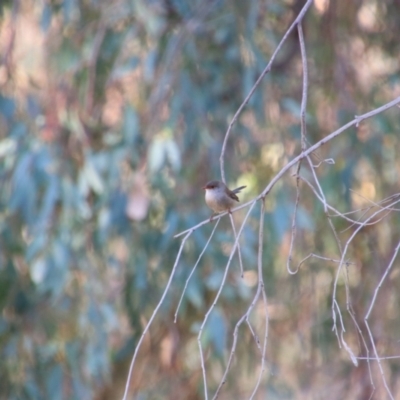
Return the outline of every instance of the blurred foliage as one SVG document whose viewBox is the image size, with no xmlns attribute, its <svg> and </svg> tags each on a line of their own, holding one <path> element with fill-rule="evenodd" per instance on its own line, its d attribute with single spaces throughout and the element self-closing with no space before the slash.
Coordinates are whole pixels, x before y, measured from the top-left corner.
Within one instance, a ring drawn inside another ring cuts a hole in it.
<svg viewBox="0 0 400 400">
<path fill-rule="evenodd" d="M 167 282 L 180 243 L 172 235 L 209 217 L 200 188 L 210 179 L 219 176 L 219 154 L 228 123 L 268 61 L 284 33 L 303 5 L 302 1 L 153 0 L 37 1 L 1 1 L 0 6 L 0 181 L 0 399 L 111 399 L 120 398 L 132 352 Z M 368 398 L 372 390 L 366 364 L 352 369 L 350 360 L 338 357 L 338 343 L 331 329 L 331 294 L 335 265 L 311 260 L 292 278 L 285 269 L 295 197 L 295 179 L 287 175 L 266 199 L 264 269 L 271 321 L 266 375 L 260 391 L 270 398 L 290 398 L 318 393 L 324 398 Z M 304 22 L 309 71 L 307 122 L 309 143 L 313 143 L 354 117 L 399 96 L 399 3 L 389 0 L 338 2 L 318 0 L 310 9 Z M 212 229 L 208 225 L 194 232 L 184 251 L 172 288 L 141 352 L 131 389 L 140 398 L 202 398 L 203 391 L 196 332 L 218 289 L 232 241 L 229 225 L 224 219 L 187 289 L 176 326 L 172 321 L 183 286 Z M 226 155 L 228 185 L 247 184 L 244 201 L 259 193 L 275 173 L 299 151 L 302 69 L 297 35 L 294 31 L 282 49 L 270 74 L 266 76 L 233 128 Z M 390 110 L 348 131 L 319 151 L 315 162 L 330 157 L 336 164 L 320 166 L 319 178 L 328 200 L 339 210 L 357 209 L 399 191 L 399 110 Z M 354 310 L 361 321 L 400 235 L 397 214 L 373 228 L 365 229 L 352 244 L 349 274 Z M 203 336 L 211 391 L 221 378 L 236 321 L 246 309 L 256 287 L 239 279 L 236 260 L 217 308 L 212 313 Z M 339 255 L 320 204 L 304 185 L 299 212 L 296 260 L 312 252 L 335 258 Z M 397 354 L 399 322 L 398 272 L 396 268 L 372 318 L 377 327 L 374 334 L 384 355 Z M 259 355 L 249 331 L 242 328 L 235 362 L 224 390 L 225 398 L 244 398 L 254 386 Z M 246 269 L 256 270 L 258 208 L 244 230 L 242 252 Z M 386 362 L 392 391 L 400 377 L 398 361 Z M 347 340 L 356 344 L 358 334 L 353 328 Z M 345 301 L 344 283 L 340 284 L 339 297 Z M 263 326 L 254 312 L 254 326 Z M 338 232 L 348 226 L 336 221 Z"/>
</svg>

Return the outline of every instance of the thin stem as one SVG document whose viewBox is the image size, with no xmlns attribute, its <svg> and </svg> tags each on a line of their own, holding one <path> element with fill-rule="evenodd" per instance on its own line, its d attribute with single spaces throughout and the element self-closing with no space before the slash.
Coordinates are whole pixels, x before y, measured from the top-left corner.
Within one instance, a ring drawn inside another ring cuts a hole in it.
<svg viewBox="0 0 400 400">
<path fill-rule="evenodd" d="M 131 379 L 134 365 L 139 351 L 144 338 L 148 331 L 165 298 L 168 291 L 170 287 L 182 252 L 186 241 L 189 237 L 193 231 L 189 231 L 182 240 L 176 259 L 168 281 L 161 298 L 159 302 L 154 310 L 152 315 L 144 329 L 142 334 L 136 346 L 135 350 L 130 366 L 124 392 L 123 399 L 121 400 L 127 400 L 128 393 Z"/>
</svg>

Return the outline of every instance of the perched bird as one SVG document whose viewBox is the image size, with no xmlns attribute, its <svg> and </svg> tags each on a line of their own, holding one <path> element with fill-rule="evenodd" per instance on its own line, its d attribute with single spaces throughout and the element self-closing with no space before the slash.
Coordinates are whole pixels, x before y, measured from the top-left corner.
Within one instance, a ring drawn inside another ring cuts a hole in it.
<svg viewBox="0 0 400 400">
<path fill-rule="evenodd" d="M 215 213 L 220 213 L 226 211 L 230 213 L 231 208 L 235 205 L 235 201 L 239 203 L 239 199 L 236 194 L 247 186 L 242 186 L 235 189 L 231 191 L 222 181 L 209 181 L 203 188 L 205 191 L 205 198 L 206 204 L 215 212 L 210 218 L 210 223 Z"/>
</svg>

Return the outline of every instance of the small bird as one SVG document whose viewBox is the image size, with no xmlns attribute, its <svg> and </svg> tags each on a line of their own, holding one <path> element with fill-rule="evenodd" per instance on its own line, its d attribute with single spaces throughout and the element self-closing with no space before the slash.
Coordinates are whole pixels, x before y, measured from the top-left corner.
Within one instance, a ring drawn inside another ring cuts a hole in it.
<svg viewBox="0 0 400 400">
<path fill-rule="evenodd" d="M 235 205 L 235 201 L 239 203 L 239 199 L 236 194 L 247 186 L 242 186 L 235 189 L 231 191 L 222 181 L 209 181 L 203 188 L 205 191 L 205 198 L 206 204 L 215 212 L 210 218 L 210 223 L 215 213 L 220 213 L 226 211 L 230 213 L 231 208 Z"/>
</svg>

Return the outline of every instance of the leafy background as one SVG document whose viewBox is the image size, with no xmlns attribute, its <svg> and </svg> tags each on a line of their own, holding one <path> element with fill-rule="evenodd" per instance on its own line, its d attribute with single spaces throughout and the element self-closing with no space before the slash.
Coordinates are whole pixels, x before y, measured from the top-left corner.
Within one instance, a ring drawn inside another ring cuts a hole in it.
<svg viewBox="0 0 400 400">
<path fill-rule="evenodd" d="M 133 350 L 167 282 L 180 243 L 173 235 L 209 217 L 201 188 L 209 179 L 220 177 L 219 154 L 228 123 L 258 77 L 288 27 L 303 5 L 303 1 L 251 0 L 245 2 L 170 0 L 1 1 L 0 63 L 0 375 L 1 399 L 120 399 Z M 288 174 L 266 198 L 264 270 L 270 317 L 267 368 L 259 394 L 271 398 L 368 398 L 373 391 L 366 362 L 355 369 L 331 331 L 331 295 L 335 264 L 311 260 L 294 276 L 288 276 L 285 266 L 290 240 L 291 217 L 296 197 L 295 180 Z M 314 143 L 357 115 L 375 108 L 399 95 L 399 3 L 391 0 L 340 2 L 316 0 L 304 20 L 309 72 L 307 123 L 309 143 Z M 186 292 L 176 325 L 172 319 L 186 280 L 212 229 L 209 225 L 195 232 L 185 248 L 172 289 L 141 350 L 130 390 L 139 398 L 203 399 L 203 390 L 196 332 L 217 291 L 232 241 L 229 223 L 223 220 Z M 225 166 L 229 186 L 248 185 L 240 200 L 248 200 L 259 193 L 286 162 L 300 150 L 300 111 L 302 69 L 297 33 L 291 34 L 272 68 L 235 124 L 227 149 Z M 320 166 L 319 177 L 328 200 L 340 210 L 358 209 L 399 191 L 399 112 L 394 108 L 346 132 L 318 152 L 317 159 L 333 158 L 336 164 Z M 221 379 L 235 323 L 247 306 L 254 289 L 257 233 L 255 213 L 245 228 L 241 246 L 247 274 L 242 282 L 236 264 L 203 336 L 211 390 Z M 351 247 L 352 264 L 348 270 L 353 307 L 362 322 L 373 293 L 399 239 L 399 215 L 395 214 L 371 228 L 363 229 Z M 338 258 L 338 252 L 321 207 L 307 187 L 302 188 L 295 259 L 312 252 Z M 380 353 L 395 356 L 399 350 L 399 276 L 397 263 L 371 318 Z M 260 359 L 250 332 L 242 330 L 236 358 L 221 398 L 246 398 L 252 392 Z M 393 394 L 400 396 L 400 364 L 395 358 L 383 364 Z M 346 316 L 349 329 L 347 340 L 363 353 L 358 334 Z M 344 281 L 340 283 L 338 297 L 345 299 Z M 378 378 L 374 397 L 381 398 Z M 337 220 L 338 232 L 348 226 Z M 352 230 L 340 234 L 345 240 Z"/>
</svg>

